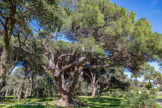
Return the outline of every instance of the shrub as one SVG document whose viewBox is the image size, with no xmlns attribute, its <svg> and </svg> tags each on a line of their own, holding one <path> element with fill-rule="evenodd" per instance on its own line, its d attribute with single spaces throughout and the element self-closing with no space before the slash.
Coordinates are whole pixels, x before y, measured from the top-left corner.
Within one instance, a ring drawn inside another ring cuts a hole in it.
<svg viewBox="0 0 162 108">
<path fill-rule="evenodd" d="M 103 91 L 102 96 L 107 96 L 108 94 L 108 92 L 104 92 Z"/>
<path fill-rule="evenodd" d="M 76 94 L 79 95 L 87 95 L 85 96 L 92 94 L 90 93 L 92 92 L 88 91 L 88 87 L 87 82 L 83 81 L 84 82 L 80 83 L 79 88 L 77 88 L 76 92 L 77 90 Z"/>
<path fill-rule="evenodd" d="M 126 95 L 124 100 L 122 102 L 123 107 L 126 108 L 151 108 L 155 106 L 155 98 L 154 97 L 150 97 L 148 94 L 144 93 L 140 94 L 130 93 Z"/>
<path fill-rule="evenodd" d="M 161 88 L 159 87 L 157 87 L 157 91 L 160 91 Z"/>
<path fill-rule="evenodd" d="M 150 90 L 150 95 L 156 95 L 156 89 L 152 88 Z"/>
<path fill-rule="evenodd" d="M 112 97 L 123 97 L 123 94 L 119 92 L 115 92 L 110 95 Z"/>
<path fill-rule="evenodd" d="M 112 97 L 118 97 L 118 93 L 116 92 L 115 91 L 112 95 Z"/>
<path fill-rule="evenodd" d="M 159 91 L 162 91 L 162 89 L 161 87 Z"/>
<path fill-rule="evenodd" d="M 149 90 L 151 88 L 150 84 L 148 84 L 144 86 L 146 87 L 144 88 L 147 88 Z"/>
</svg>

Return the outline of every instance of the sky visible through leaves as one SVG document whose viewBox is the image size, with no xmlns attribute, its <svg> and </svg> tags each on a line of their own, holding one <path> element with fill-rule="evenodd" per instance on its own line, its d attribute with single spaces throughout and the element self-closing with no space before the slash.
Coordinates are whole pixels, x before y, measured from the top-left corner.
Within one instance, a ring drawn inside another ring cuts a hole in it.
<svg viewBox="0 0 162 108">
<path fill-rule="evenodd" d="M 146 18 L 150 22 L 152 26 L 152 30 L 154 31 L 162 34 L 162 0 L 111 0 L 111 2 L 115 3 L 121 7 L 125 7 L 127 9 L 136 13 L 136 19 L 143 18 L 141 17 Z M 149 64 L 154 67 L 156 71 L 160 71 L 160 69 L 158 68 L 160 68 L 156 62 L 151 63 Z M 21 63 L 19 64 L 14 68 L 13 73 L 17 68 L 22 67 Z M 125 71 L 126 75 L 127 73 L 129 77 L 131 76 L 129 72 Z M 69 41 L 63 38 L 59 38 L 59 40 L 60 40 Z M 139 78 L 137 79 L 141 81 L 143 80 L 143 77 Z"/>
<path fill-rule="evenodd" d="M 136 19 L 143 18 L 141 17 L 148 19 L 152 26 L 152 30 L 154 31 L 162 34 L 162 0 L 110 0 L 114 3 L 121 7 L 125 7 L 127 9 L 136 13 Z M 160 69 L 158 68 L 160 68 L 156 62 L 152 62 L 154 63 L 149 63 L 150 65 L 154 67 L 156 71 L 160 71 Z M 130 76 L 129 72 L 125 72 L 129 75 L 127 76 Z M 143 80 L 143 78 L 139 78 L 139 80 Z"/>
</svg>

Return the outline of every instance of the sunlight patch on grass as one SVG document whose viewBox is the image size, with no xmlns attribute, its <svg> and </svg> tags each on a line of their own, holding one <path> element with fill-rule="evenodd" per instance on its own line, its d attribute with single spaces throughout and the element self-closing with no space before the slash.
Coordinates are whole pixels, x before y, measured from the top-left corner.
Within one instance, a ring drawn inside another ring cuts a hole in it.
<svg viewBox="0 0 162 108">
<path fill-rule="evenodd" d="M 121 104 L 120 106 L 122 99 L 123 98 L 114 98 L 106 96 L 103 96 L 100 98 L 101 99 L 97 101 L 97 98 L 88 96 L 79 96 L 79 101 L 83 103 L 86 103 L 88 107 L 86 108 L 104 108 L 102 107 L 107 108 L 121 108 Z"/>
</svg>

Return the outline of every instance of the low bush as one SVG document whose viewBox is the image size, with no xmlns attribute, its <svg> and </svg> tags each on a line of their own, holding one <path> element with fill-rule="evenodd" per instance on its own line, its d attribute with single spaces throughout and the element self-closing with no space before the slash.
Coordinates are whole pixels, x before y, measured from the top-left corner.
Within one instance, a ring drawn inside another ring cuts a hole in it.
<svg viewBox="0 0 162 108">
<path fill-rule="evenodd" d="M 155 99 L 156 101 L 155 97 L 150 97 L 148 94 L 144 93 L 140 94 L 130 93 L 126 95 L 124 100 L 122 102 L 123 107 L 126 108 L 151 108 L 155 107 L 155 102 L 156 104 Z"/>
<path fill-rule="evenodd" d="M 120 92 L 114 92 L 112 93 L 108 96 L 113 97 L 119 97 L 120 98 L 124 96 L 124 94 Z"/>
<path fill-rule="evenodd" d="M 156 89 L 152 88 L 150 90 L 150 95 L 156 95 Z"/>
</svg>

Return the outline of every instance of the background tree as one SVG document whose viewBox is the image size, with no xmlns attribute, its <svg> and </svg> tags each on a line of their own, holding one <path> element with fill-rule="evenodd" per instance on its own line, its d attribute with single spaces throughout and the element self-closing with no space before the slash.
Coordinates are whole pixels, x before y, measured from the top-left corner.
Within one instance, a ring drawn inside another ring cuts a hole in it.
<svg viewBox="0 0 162 108">
<path fill-rule="evenodd" d="M 84 73 L 84 78 L 89 84 L 90 82 L 91 92 L 91 96 L 96 96 L 97 85 L 100 78 L 102 74 L 106 74 L 106 71 L 103 69 L 88 69 L 90 70 L 85 69 L 83 75 Z"/>
<path fill-rule="evenodd" d="M 101 95 L 103 92 L 107 92 L 115 89 L 120 89 L 118 90 L 124 91 L 128 90 L 128 89 L 130 85 L 130 83 L 126 81 L 125 82 L 126 76 L 122 73 L 125 71 L 121 72 L 120 73 L 121 69 L 122 68 L 117 68 L 113 69 L 114 68 L 110 69 L 108 73 L 104 74 L 100 77 L 98 85 L 97 84 L 98 90 L 98 99 L 96 100 L 99 100 Z"/>
<path fill-rule="evenodd" d="M 146 81 L 147 79 L 149 82 L 149 87 L 152 88 L 151 80 L 152 80 L 154 84 L 156 80 L 156 79 L 159 75 L 160 74 L 156 71 L 155 71 L 154 67 L 149 66 L 147 67 L 146 67 L 144 76 Z"/>
<path fill-rule="evenodd" d="M 0 91 L 4 85 L 5 87 L 6 79 L 7 67 L 7 63 L 9 56 L 9 51 L 11 39 L 11 36 L 15 36 L 18 37 L 19 42 L 19 46 L 23 45 L 25 44 L 27 39 L 32 36 L 32 26 L 30 26 L 33 22 L 37 24 L 37 27 L 44 29 L 48 31 L 52 30 L 56 30 L 55 29 L 58 23 L 56 23 L 56 19 L 58 21 L 57 7 L 58 3 L 57 1 L 51 1 L 45 0 L 41 1 L 29 0 L 16 0 L 18 1 L 10 0 L 0 0 L 0 33 L 3 37 L 3 48 L 2 46 L 3 51 L 1 55 L 0 74 Z M 47 18 L 49 19 L 45 20 L 43 20 Z"/>
</svg>

